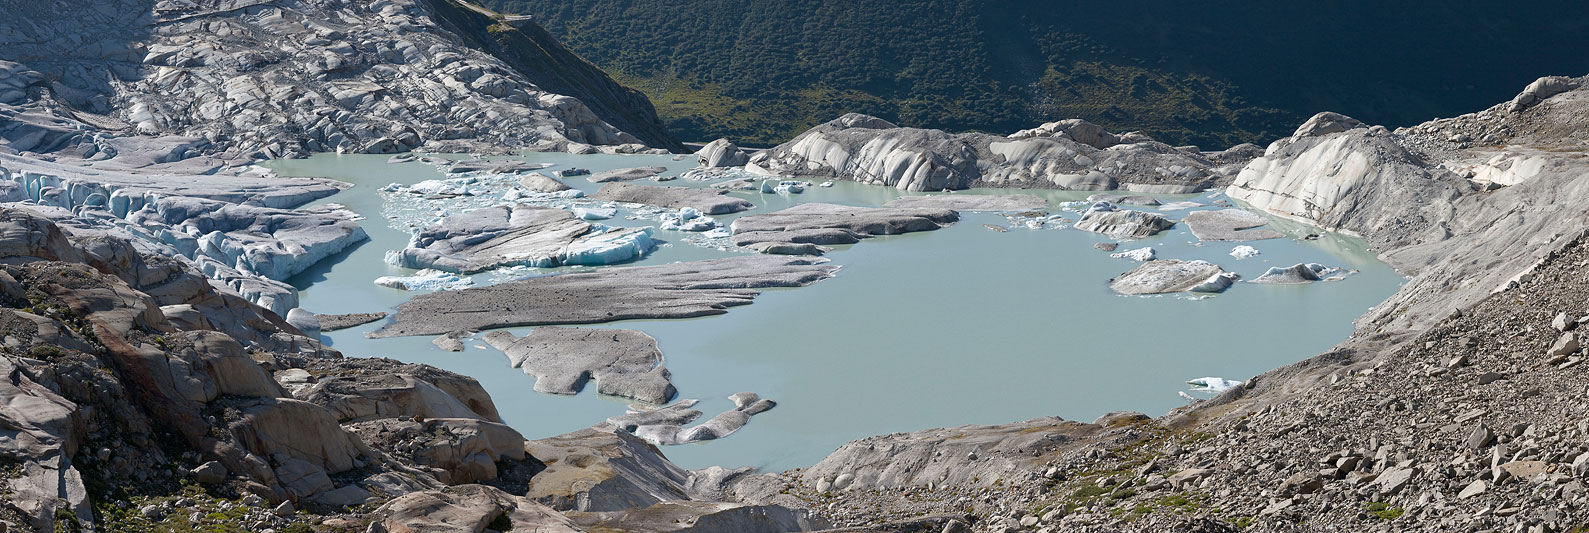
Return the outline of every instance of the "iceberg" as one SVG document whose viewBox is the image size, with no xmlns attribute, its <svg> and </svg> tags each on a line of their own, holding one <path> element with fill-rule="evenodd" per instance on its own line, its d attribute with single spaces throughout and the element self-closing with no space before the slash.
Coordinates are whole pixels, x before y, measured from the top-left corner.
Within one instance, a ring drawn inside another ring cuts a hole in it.
<svg viewBox="0 0 1589 533">
<path fill-rule="evenodd" d="M 604 220 L 613 218 L 617 213 L 617 208 L 613 207 L 589 206 L 583 207 L 574 207 L 573 212 L 577 218 L 588 221 L 593 220 Z"/>
<path fill-rule="evenodd" d="M 561 263 L 565 265 L 578 265 L 591 266 L 615 264 L 639 258 L 647 253 L 656 246 L 652 238 L 652 228 L 647 227 L 636 230 L 618 230 L 614 228 L 607 228 L 601 233 L 571 243 L 565 249 Z"/>
<path fill-rule="evenodd" d="M 1289 267 L 1271 267 L 1263 274 L 1251 281 L 1251 283 L 1268 284 L 1302 284 L 1317 281 L 1337 281 L 1350 275 L 1353 271 L 1312 263 L 1302 264 L 1300 263 Z"/>
<path fill-rule="evenodd" d="M 1153 261 L 1156 257 L 1156 251 L 1150 247 L 1145 247 L 1127 251 L 1109 254 L 1111 258 L 1122 259 L 1127 259 L 1140 262 Z"/>
<path fill-rule="evenodd" d="M 1219 377 L 1202 377 L 1189 380 L 1186 383 L 1194 386 L 1193 391 L 1220 392 L 1239 386 L 1244 385 L 1244 381 L 1231 380 Z"/>
<path fill-rule="evenodd" d="M 682 207 L 675 213 L 666 213 L 661 216 L 661 229 L 691 232 L 702 232 L 718 228 L 718 223 L 714 218 L 702 215 L 699 210 L 689 207 Z"/>
<path fill-rule="evenodd" d="M 1189 292 L 1217 293 L 1222 292 L 1232 286 L 1234 282 L 1240 278 L 1238 274 L 1229 272 L 1221 272 L 1211 276 L 1202 282 L 1188 289 Z"/>
<path fill-rule="evenodd" d="M 1261 252 L 1252 246 L 1240 245 L 1232 249 L 1232 251 L 1228 254 L 1238 259 L 1245 259 L 1260 255 Z"/>
<path fill-rule="evenodd" d="M 473 284 L 472 280 L 450 273 L 432 269 L 423 269 L 410 276 L 384 276 L 378 278 L 373 282 L 377 285 L 404 290 L 423 290 L 427 291 L 442 290 L 453 290 L 465 288 Z"/>
<path fill-rule="evenodd" d="M 761 192 L 765 194 L 776 194 L 803 193 L 806 187 L 804 183 L 797 181 L 787 180 L 779 181 L 775 183 L 771 180 L 764 180 L 761 185 Z"/>
</svg>

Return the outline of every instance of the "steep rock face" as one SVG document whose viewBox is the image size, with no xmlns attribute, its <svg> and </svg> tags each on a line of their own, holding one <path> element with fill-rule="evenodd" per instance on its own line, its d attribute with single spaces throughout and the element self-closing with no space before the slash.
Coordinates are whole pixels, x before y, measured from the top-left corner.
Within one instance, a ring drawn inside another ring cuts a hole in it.
<svg viewBox="0 0 1589 533">
<path fill-rule="evenodd" d="M 937 130 L 902 128 L 875 117 L 850 114 L 813 128 L 790 141 L 751 157 L 747 169 L 761 173 L 850 180 L 914 191 L 961 189 L 975 186 L 1110 190 L 1118 188 L 1154 193 L 1195 192 L 1225 180 L 1237 165 L 1246 161 L 1246 150 L 1225 154 L 1204 154 L 1191 149 L 1174 148 L 1135 132 L 1118 136 L 1083 120 L 1060 121 L 1004 137 L 979 133 L 952 134 Z"/>
<path fill-rule="evenodd" d="M 520 30 L 506 29 L 523 41 L 483 52 L 470 47 L 503 34 L 490 28 L 490 16 L 451 0 L 389 0 L 365 4 L 320 0 L 280 5 L 233 1 L 121 0 L 82 6 L 14 2 L 6 6 L 8 21 L 0 21 L 0 47 L 8 50 L 6 102 L 40 101 L 4 112 L 10 118 L 29 112 L 60 116 L 69 121 L 21 120 L 31 126 L 7 135 L 17 149 L 40 152 L 70 150 L 81 155 L 113 154 L 126 148 L 100 132 L 177 135 L 190 150 L 221 154 L 230 161 L 323 151 L 389 153 L 422 147 L 457 150 L 511 146 L 548 150 L 585 149 L 597 144 L 628 152 L 646 150 L 645 142 L 676 149 L 642 95 L 615 83 L 547 38 L 530 39 Z M 601 119 L 603 115 L 642 129 L 646 142 Z M 580 99 L 597 102 L 595 112 Z"/>
</svg>

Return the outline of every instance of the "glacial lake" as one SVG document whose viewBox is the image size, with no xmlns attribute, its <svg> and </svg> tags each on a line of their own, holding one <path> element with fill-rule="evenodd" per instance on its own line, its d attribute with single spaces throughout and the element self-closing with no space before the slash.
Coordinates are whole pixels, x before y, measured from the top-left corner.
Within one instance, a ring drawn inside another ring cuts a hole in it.
<svg viewBox="0 0 1589 533">
<path fill-rule="evenodd" d="M 1074 212 L 1060 229 L 1027 229 L 996 213 L 963 213 L 961 222 L 937 231 L 873 238 L 826 254 L 841 270 L 836 277 L 804 288 L 768 290 L 753 303 L 719 316 L 685 320 L 628 321 L 588 327 L 639 329 L 657 338 L 681 398 L 697 398 L 705 419 L 732 407 L 727 395 L 750 390 L 779 404 L 724 440 L 662 448 L 667 456 L 685 468 L 753 466 L 769 471 L 810 466 L 846 442 L 873 435 L 970 424 L 994 424 L 1047 416 L 1086 421 L 1110 411 L 1132 410 L 1157 415 L 1186 403 L 1181 391 L 1200 397 L 1185 381 L 1209 375 L 1240 380 L 1327 350 L 1351 334 L 1353 320 L 1397 290 L 1405 280 L 1373 255 L 1359 239 L 1332 234 L 1311 241 L 1299 237 L 1319 230 L 1279 221 L 1270 226 L 1298 237 L 1241 243 L 1201 243 L 1181 224 L 1153 238 L 1121 243 L 1120 252 L 1150 245 L 1161 259 L 1204 259 L 1251 280 L 1270 267 L 1312 262 L 1358 270 L 1342 281 L 1295 285 L 1237 284 L 1221 295 L 1130 297 L 1113 294 L 1106 281 L 1138 265 L 1093 248 L 1111 238 L 1070 228 Z M 410 235 L 403 227 L 434 207 L 411 195 L 380 192 L 384 186 L 450 177 L 435 165 L 419 162 L 391 164 L 385 156 L 325 154 L 301 160 L 276 160 L 267 165 L 282 175 L 331 177 L 357 185 L 320 203 L 339 203 L 362 215 L 370 239 L 289 281 L 301 290 L 301 306 L 318 314 L 388 311 L 419 293 L 375 286 L 374 278 L 414 272 L 385 263 L 385 252 L 404 248 Z M 625 412 L 625 400 L 597 396 L 592 385 L 576 397 L 534 393 L 533 378 L 510 366 L 505 355 L 472 338 L 463 353 L 442 351 L 427 337 L 366 339 L 377 323 L 325 334 L 326 341 L 349 357 L 378 356 L 431 365 L 474 377 L 490 392 L 507 423 L 532 439 L 572 432 Z M 805 201 L 875 206 L 906 193 L 891 188 L 841 182 L 795 194 L 732 193 L 758 206 L 747 213 L 715 217 L 725 225 L 737 216 L 774 211 Z M 551 164 L 545 175 L 573 166 L 594 170 L 661 165 L 671 177 L 695 167 L 694 156 L 530 154 L 523 160 Z M 698 260 L 744 253 L 729 247 L 691 244 L 700 234 L 658 230 L 654 237 L 667 243 L 634 265 Z M 1085 199 L 1091 192 L 975 190 L 953 194 L 1026 192 L 1057 203 Z M 506 187 L 486 185 L 491 194 L 446 202 L 480 206 L 495 200 Z M 1161 197 L 1161 201 L 1216 202 L 1218 193 Z M 627 207 L 606 225 L 655 226 L 655 220 L 628 220 Z M 1262 255 L 1239 260 L 1228 254 L 1238 244 L 1254 246 Z M 562 181 L 589 194 L 600 187 L 580 176 Z M 711 182 L 676 179 L 660 185 L 703 187 Z M 519 270 L 516 275 L 557 273 L 566 269 Z M 477 286 L 503 276 L 475 275 Z M 1188 211 L 1169 211 L 1162 214 L 1177 221 Z M 985 224 L 1009 227 L 1007 232 L 992 231 Z"/>
</svg>

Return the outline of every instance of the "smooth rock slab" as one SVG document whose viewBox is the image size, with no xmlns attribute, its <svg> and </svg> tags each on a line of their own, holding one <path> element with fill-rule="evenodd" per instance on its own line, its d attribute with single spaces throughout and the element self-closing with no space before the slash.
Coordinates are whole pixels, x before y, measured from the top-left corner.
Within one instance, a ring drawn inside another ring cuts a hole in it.
<svg viewBox="0 0 1589 533">
<path fill-rule="evenodd" d="M 1224 271 L 1217 265 L 1201 260 L 1187 261 L 1173 260 L 1149 261 L 1119 276 L 1110 282 L 1110 288 L 1118 293 L 1132 295 L 1158 294 L 1180 292 L 1219 292 L 1228 287 L 1234 275 Z"/>
<path fill-rule="evenodd" d="M 1033 195 L 1023 194 L 982 195 L 978 194 L 939 194 L 922 196 L 905 196 L 888 202 L 883 206 L 897 208 L 927 208 L 950 209 L 958 211 L 1029 211 L 1046 209 L 1048 205 L 1046 200 Z"/>
<path fill-rule="evenodd" d="M 723 314 L 731 307 L 750 304 L 761 288 L 805 286 L 833 276 L 839 267 L 827 264 L 825 260 L 779 256 L 749 255 L 729 258 L 651 266 L 612 268 L 592 272 L 563 274 L 529 279 L 484 287 L 424 294 L 400 306 L 392 323 L 368 335 L 373 338 L 420 335 L 436 335 L 457 330 L 479 330 L 506 327 L 598 323 L 632 319 L 687 318 Z"/>
<path fill-rule="evenodd" d="M 628 181 L 632 181 L 652 178 L 665 171 L 665 167 L 650 166 L 652 167 L 638 167 L 605 171 L 592 174 L 586 179 L 593 183 L 602 183 Z M 563 176 L 572 175 L 565 172 Z"/>
<path fill-rule="evenodd" d="M 762 242 L 806 243 L 822 245 L 833 244 L 853 244 L 866 237 L 936 230 L 953 223 L 960 218 L 955 210 L 927 208 L 858 207 L 821 203 L 806 203 L 772 213 L 745 216 L 734 221 L 731 226 L 734 244 L 740 247 Z"/>
<path fill-rule="evenodd" d="M 483 337 L 486 342 L 506 354 L 513 366 L 536 378 L 534 390 L 544 393 L 573 395 L 583 390 L 587 382 L 594 379 L 600 394 L 622 397 L 654 404 L 664 404 L 677 392 L 670 382 L 671 374 L 663 365 L 663 357 L 654 338 L 638 330 L 538 327 L 522 338 L 505 331 L 492 332 Z"/>
<path fill-rule="evenodd" d="M 656 186 L 616 183 L 603 186 L 591 197 L 598 200 L 634 203 L 671 208 L 689 207 L 708 215 L 716 215 L 733 213 L 755 208 L 750 201 L 726 195 L 728 190 Z"/>
<path fill-rule="evenodd" d="M 1263 240 L 1284 237 L 1283 233 L 1268 229 L 1257 229 L 1269 223 L 1268 219 L 1262 215 L 1245 210 L 1232 208 L 1214 211 L 1195 211 L 1187 214 L 1184 222 L 1196 237 L 1203 241 L 1234 241 Z"/>
</svg>

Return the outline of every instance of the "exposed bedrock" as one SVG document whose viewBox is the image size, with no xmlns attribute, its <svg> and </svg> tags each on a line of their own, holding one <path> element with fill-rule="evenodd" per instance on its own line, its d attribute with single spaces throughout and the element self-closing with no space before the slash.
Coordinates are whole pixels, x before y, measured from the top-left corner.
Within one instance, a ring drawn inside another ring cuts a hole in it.
<svg viewBox="0 0 1589 533">
<path fill-rule="evenodd" d="M 1223 271 L 1218 265 L 1200 260 L 1188 261 L 1172 260 L 1151 260 L 1111 280 L 1110 288 L 1118 293 L 1130 295 L 1143 295 L 1182 292 L 1198 292 L 1213 293 L 1222 292 L 1235 281 L 1237 275 Z"/>
<path fill-rule="evenodd" d="M 906 196 L 889 201 L 883 206 L 897 208 L 928 208 L 949 209 L 962 212 L 975 211 L 1031 211 L 1047 209 L 1048 205 L 1046 200 L 1036 196 L 1025 194 L 976 195 L 970 194 L 936 194 L 921 196 Z"/>
<path fill-rule="evenodd" d="M 858 207 L 821 203 L 804 203 L 777 212 L 744 216 L 735 220 L 731 225 L 733 243 L 739 246 L 747 246 L 759 243 L 790 243 L 824 245 L 837 244 L 852 244 L 869 237 L 935 230 L 956 222 L 959 218 L 958 213 L 949 209 L 933 208 Z"/>
<path fill-rule="evenodd" d="M 472 273 L 504 266 L 551 267 L 569 265 L 604 265 L 633 260 L 649 253 L 654 246 L 650 228 L 607 228 L 580 221 L 568 210 L 519 204 L 512 206 L 492 206 L 450 216 L 421 230 L 412 237 L 408 247 L 400 251 L 389 252 L 388 262 L 408 268 L 431 269 L 455 273 Z"/>
<path fill-rule="evenodd" d="M 727 195 L 728 191 L 723 189 L 713 189 L 655 186 L 621 183 L 612 183 L 601 187 L 591 198 L 599 200 L 634 203 L 670 208 L 693 208 L 706 215 L 717 215 L 734 213 L 754 208 L 753 204 L 746 200 Z"/>
<path fill-rule="evenodd" d="M 491 332 L 483 337 L 487 343 L 506 354 L 512 366 L 535 378 L 534 391 L 545 393 L 570 395 L 579 393 L 589 381 L 594 380 L 599 394 L 622 397 L 654 404 L 662 404 L 671 400 L 676 391 L 670 382 L 671 374 L 663 365 L 663 356 L 653 338 L 641 331 L 620 329 L 563 328 L 546 326 L 536 328 L 523 338 L 504 331 Z"/>
<path fill-rule="evenodd" d="M 399 306 L 392 323 L 368 335 L 373 338 L 418 335 L 436 335 L 459 330 L 479 330 L 504 327 L 596 323 L 645 318 L 688 318 L 726 313 L 730 307 L 750 304 L 761 288 L 805 286 L 830 277 L 840 268 L 823 260 L 756 255 L 652 266 L 609 268 L 592 272 L 554 275 L 477 288 L 425 294 Z"/>
<path fill-rule="evenodd" d="M 491 524 L 508 523 L 513 527 L 505 533 L 519 532 L 552 533 L 575 533 L 581 530 L 562 514 L 524 497 L 513 495 L 491 486 L 468 484 L 406 494 L 384 504 L 373 512 L 369 531 L 379 533 L 434 532 L 468 532 L 481 531 Z"/>
<path fill-rule="evenodd" d="M 1145 193 L 1192 193 L 1228 181 L 1227 176 L 1253 155 L 1249 149 L 1210 155 L 1172 147 L 1135 132 L 1118 137 L 1093 124 L 1075 119 L 1051 123 L 1005 137 L 980 133 L 951 134 L 942 131 L 899 127 L 882 119 L 850 113 L 803 133 L 790 141 L 751 157 L 746 169 L 767 174 L 852 180 L 913 191 L 931 191 L 979 186 L 1107 190 L 1122 188 Z"/>
</svg>

